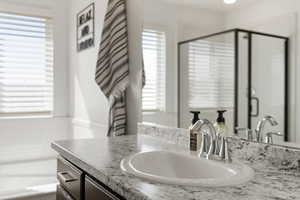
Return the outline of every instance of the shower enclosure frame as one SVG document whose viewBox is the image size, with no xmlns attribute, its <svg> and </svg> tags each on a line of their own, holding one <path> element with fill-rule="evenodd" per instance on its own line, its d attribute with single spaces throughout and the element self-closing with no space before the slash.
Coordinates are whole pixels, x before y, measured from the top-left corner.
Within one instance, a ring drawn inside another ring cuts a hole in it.
<svg viewBox="0 0 300 200">
<path fill-rule="evenodd" d="M 289 105 L 288 107 L 289 101 L 289 38 L 283 36 L 254 31 L 250 30 L 235 28 L 236 29 L 231 29 L 199 37 L 179 42 L 177 46 L 178 60 L 178 92 L 178 117 L 177 115 L 178 120 L 177 125 L 180 126 L 180 114 L 181 110 L 180 97 L 181 93 L 180 88 L 180 46 L 187 43 L 212 37 L 228 33 L 234 33 L 234 78 L 235 76 L 234 85 L 235 94 L 234 101 L 234 127 L 238 127 L 238 101 L 239 95 L 238 97 L 239 91 L 238 92 L 239 85 L 238 77 L 239 75 L 239 33 L 244 33 L 248 34 L 248 94 L 251 94 L 252 78 L 252 36 L 257 35 L 269 37 L 276 38 L 284 40 L 284 71 L 285 69 L 284 80 L 285 85 L 284 88 L 285 89 L 284 94 L 284 141 L 289 141 L 289 129 L 288 125 L 289 111 Z M 248 98 L 248 128 L 251 129 L 251 113 L 252 107 L 251 98 Z"/>
</svg>

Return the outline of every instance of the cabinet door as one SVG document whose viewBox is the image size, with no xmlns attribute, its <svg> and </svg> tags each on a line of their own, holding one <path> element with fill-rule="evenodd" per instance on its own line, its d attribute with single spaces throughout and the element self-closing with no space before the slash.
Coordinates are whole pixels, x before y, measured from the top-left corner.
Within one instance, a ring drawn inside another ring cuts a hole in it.
<svg viewBox="0 0 300 200">
<path fill-rule="evenodd" d="M 74 200 L 61 186 L 57 186 L 56 199 L 57 200 Z"/>
<path fill-rule="evenodd" d="M 59 156 L 57 163 L 57 177 L 59 181 L 61 187 L 65 189 L 75 200 L 81 200 L 81 180 L 83 176 L 83 173 L 77 168 L 69 162 L 66 160 L 60 157 Z"/>
<path fill-rule="evenodd" d="M 121 199 L 117 197 L 106 189 L 88 177 L 86 177 L 85 180 L 85 200 L 121 200 Z"/>
</svg>

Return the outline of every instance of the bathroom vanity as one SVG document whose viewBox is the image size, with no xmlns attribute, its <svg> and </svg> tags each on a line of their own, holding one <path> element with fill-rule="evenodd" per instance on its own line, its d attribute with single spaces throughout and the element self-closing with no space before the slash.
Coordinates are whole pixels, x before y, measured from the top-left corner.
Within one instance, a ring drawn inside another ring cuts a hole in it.
<svg viewBox="0 0 300 200">
<path fill-rule="evenodd" d="M 57 187 L 57 200 L 69 200 L 73 199 L 75 200 L 88 199 L 115 200 L 119 200 L 123 199 L 117 194 L 112 191 L 103 184 L 99 182 L 92 177 L 87 174 L 86 172 L 79 168 L 74 164 L 62 157 L 58 157 L 57 162 L 57 177 L 59 181 L 59 185 Z"/>
<path fill-rule="evenodd" d="M 195 199 L 201 200 L 216 199 L 244 200 L 248 199 L 263 200 L 280 199 L 289 200 L 300 199 L 300 161 L 300 150 L 296 149 L 264 144 L 252 143 L 234 138 L 230 140 L 230 151 L 233 159 L 238 160 L 253 169 L 255 173 L 254 177 L 246 183 L 234 186 L 220 187 L 185 186 L 165 184 L 140 178 L 126 173 L 121 169 L 120 164 L 123 158 L 139 152 L 147 152 L 163 150 L 173 152 L 186 152 L 188 144 L 187 130 L 183 129 L 178 129 L 148 125 L 139 125 L 139 135 L 124 136 L 102 140 L 71 140 L 54 142 L 51 147 L 59 153 L 58 162 L 58 179 L 60 183 L 57 192 L 57 200 L 73 199 L 77 200 L 112 199 L 142 200 L 146 199 L 153 200 L 172 200 Z"/>
</svg>

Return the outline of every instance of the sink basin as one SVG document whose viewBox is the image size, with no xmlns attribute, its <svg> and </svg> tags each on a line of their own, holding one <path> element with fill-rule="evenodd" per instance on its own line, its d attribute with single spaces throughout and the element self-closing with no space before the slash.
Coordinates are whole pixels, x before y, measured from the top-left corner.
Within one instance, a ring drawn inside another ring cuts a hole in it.
<svg viewBox="0 0 300 200">
<path fill-rule="evenodd" d="M 254 171 L 247 166 L 239 162 L 235 161 L 231 163 L 226 163 L 219 161 L 213 161 L 186 154 L 166 151 L 153 151 L 151 152 L 141 152 L 125 158 L 121 162 L 121 169 L 129 174 L 152 181 L 169 184 L 193 186 L 207 186 L 214 187 L 239 185 L 252 179 L 254 175 Z"/>
</svg>

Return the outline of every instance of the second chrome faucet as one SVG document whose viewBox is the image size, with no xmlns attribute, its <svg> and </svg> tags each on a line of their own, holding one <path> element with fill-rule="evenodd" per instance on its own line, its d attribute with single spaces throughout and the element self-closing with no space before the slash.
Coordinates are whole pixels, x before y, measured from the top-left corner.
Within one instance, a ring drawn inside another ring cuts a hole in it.
<svg viewBox="0 0 300 200">
<path fill-rule="evenodd" d="M 274 117 L 268 115 L 258 122 L 255 130 L 254 131 L 248 128 L 241 128 L 237 127 L 236 130 L 236 131 L 240 132 L 241 131 L 245 131 L 246 133 L 246 139 L 249 141 L 253 141 L 262 143 L 263 142 L 271 144 L 273 144 L 273 137 L 274 135 L 279 136 L 284 136 L 279 132 L 274 131 L 272 132 L 265 132 L 264 128 L 267 123 L 268 123 L 272 126 L 277 126 L 278 124 Z"/>
</svg>

